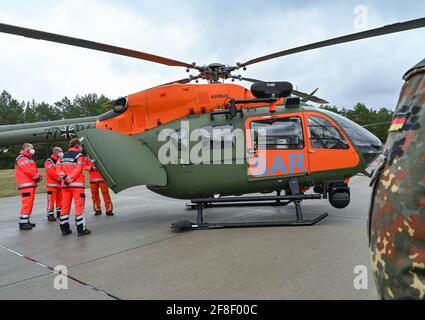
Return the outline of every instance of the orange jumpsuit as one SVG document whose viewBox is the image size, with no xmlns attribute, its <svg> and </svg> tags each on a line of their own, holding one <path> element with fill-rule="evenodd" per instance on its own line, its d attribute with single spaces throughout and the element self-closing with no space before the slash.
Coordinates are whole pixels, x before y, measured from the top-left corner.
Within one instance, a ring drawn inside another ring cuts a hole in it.
<svg viewBox="0 0 425 320">
<path fill-rule="evenodd" d="M 101 174 L 94 165 L 91 161 L 87 160 L 85 166 L 85 170 L 89 171 L 89 178 L 93 205 L 93 209 L 95 213 L 101 213 L 101 201 L 99 193 L 99 188 L 102 194 L 105 205 L 105 209 L 107 213 L 112 213 L 113 209 L 113 204 L 109 192 L 109 188 L 106 182 Z"/>
<path fill-rule="evenodd" d="M 20 215 L 20 224 L 26 224 L 30 222 L 30 217 L 32 213 L 34 202 L 35 194 L 35 190 L 37 187 L 37 183 L 42 177 L 30 153 L 25 151 L 21 151 L 15 162 L 15 169 L 16 181 L 17 187 L 20 192 L 22 200 L 22 203 Z"/>
<path fill-rule="evenodd" d="M 60 226 L 62 231 L 66 231 L 70 229 L 69 222 L 69 218 L 72 202 L 74 199 L 75 213 L 75 220 L 78 232 L 81 233 L 86 229 L 86 223 L 84 215 L 85 197 L 85 184 L 83 170 L 86 159 L 77 148 L 70 148 L 58 162 L 57 167 L 57 173 L 62 179 L 62 209 L 60 217 Z"/>
<path fill-rule="evenodd" d="M 55 206 L 56 204 L 56 214 L 59 219 L 62 207 L 62 180 L 59 176 L 56 170 L 56 165 L 59 159 L 58 155 L 52 154 L 45 162 L 46 175 L 47 195 L 47 217 L 54 215 Z"/>
</svg>

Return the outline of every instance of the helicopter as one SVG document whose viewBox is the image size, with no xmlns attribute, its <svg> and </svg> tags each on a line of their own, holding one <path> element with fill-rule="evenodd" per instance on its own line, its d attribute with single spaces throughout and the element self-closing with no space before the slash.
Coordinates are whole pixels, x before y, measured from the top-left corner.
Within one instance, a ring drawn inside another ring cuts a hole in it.
<svg viewBox="0 0 425 320">
<path fill-rule="evenodd" d="M 91 159 L 96 159 L 96 165 L 115 194 L 134 186 L 145 185 L 150 191 L 166 197 L 190 200 L 189 209 L 197 209 L 196 222 L 178 221 L 171 227 L 180 230 L 190 230 L 249 227 L 304 226 L 314 225 L 328 216 L 326 212 L 313 219 L 304 218 L 301 201 L 327 199 L 332 206 L 339 209 L 347 207 L 351 196 L 349 182 L 353 176 L 363 173 L 369 175 L 366 170 L 381 153 L 382 143 L 377 137 L 358 124 L 333 112 L 311 106 L 308 102 L 327 104 L 326 100 L 316 96 L 317 89 L 310 94 L 295 90 L 289 81 L 263 81 L 245 77 L 234 73 L 254 64 L 310 50 L 413 29 L 425 27 L 425 17 L 288 49 L 232 65 L 216 63 L 201 66 L 147 53 L 57 34 L 0 23 L 0 32 L 110 53 L 139 59 L 169 66 L 186 68 L 187 73 L 194 70 L 197 74 L 120 98 L 107 104 L 109 111 L 96 117 L 30 124 L 0 126 L 0 145 L 4 151 L 11 145 L 27 142 L 57 142 L 79 137 L 84 150 Z M 222 223 L 207 223 L 204 218 L 204 209 L 217 206 L 287 205 L 291 203 L 295 204 L 296 219 L 287 221 Z M 237 79 L 252 82 L 250 89 L 234 83 Z M 205 85 L 198 80 L 207 80 Z"/>
</svg>

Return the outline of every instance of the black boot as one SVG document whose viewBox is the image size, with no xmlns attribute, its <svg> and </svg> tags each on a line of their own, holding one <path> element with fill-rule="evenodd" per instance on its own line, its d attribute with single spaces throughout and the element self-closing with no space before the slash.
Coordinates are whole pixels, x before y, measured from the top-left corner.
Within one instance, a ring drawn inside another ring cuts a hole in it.
<svg viewBox="0 0 425 320">
<path fill-rule="evenodd" d="M 30 221 L 28 222 L 33 228 L 37 226 L 36 225 L 35 223 L 31 223 Z"/>
<path fill-rule="evenodd" d="M 33 225 L 29 223 L 21 223 L 23 224 L 19 224 L 19 229 L 22 230 L 31 230 L 33 229 Z"/>
<path fill-rule="evenodd" d="M 66 224 L 61 224 L 60 227 L 62 234 L 62 236 L 66 236 L 72 233 L 72 229 L 71 231 L 69 223 L 64 223 Z"/>
<path fill-rule="evenodd" d="M 97 216 L 101 215 L 103 213 L 100 211 L 96 211 L 94 215 Z"/>
<path fill-rule="evenodd" d="M 109 216 L 114 216 L 114 214 L 111 210 L 110 212 L 106 212 L 106 215 Z"/>
<path fill-rule="evenodd" d="M 84 236 L 91 234 L 91 231 L 86 228 L 84 215 L 80 215 L 82 216 L 76 216 L 75 220 L 76 222 L 77 229 L 78 235 L 79 237 Z"/>
<path fill-rule="evenodd" d="M 62 236 L 66 236 L 72 234 L 72 230 L 68 229 L 70 230 L 66 230 L 62 231 Z"/>
<path fill-rule="evenodd" d="M 49 222 L 53 222 L 57 221 L 57 218 L 52 214 L 48 216 L 47 219 Z"/>
<path fill-rule="evenodd" d="M 78 232 L 78 237 L 80 237 L 88 235 L 92 234 L 91 233 L 91 232 L 90 230 L 86 228 L 87 229 L 82 230 L 84 231 Z"/>
</svg>

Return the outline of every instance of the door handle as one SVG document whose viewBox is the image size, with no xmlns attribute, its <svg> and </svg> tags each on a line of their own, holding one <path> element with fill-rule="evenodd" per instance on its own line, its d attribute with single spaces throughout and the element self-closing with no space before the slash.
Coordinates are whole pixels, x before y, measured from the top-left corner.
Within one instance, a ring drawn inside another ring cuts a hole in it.
<svg viewBox="0 0 425 320">
<path fill-rule="evenodd" d="M 309 153 L 316 153 L 316 150 L 308 150 Z"/>
</svg>

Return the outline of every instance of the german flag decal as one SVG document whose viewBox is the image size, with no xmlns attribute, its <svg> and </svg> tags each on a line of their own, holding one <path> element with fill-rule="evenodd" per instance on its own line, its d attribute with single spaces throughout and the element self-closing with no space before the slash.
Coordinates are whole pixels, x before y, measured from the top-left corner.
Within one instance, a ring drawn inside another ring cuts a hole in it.
<svg viewBox="0 0 425 320">
<path fill-rule="evenodd" d="M 406 122 L 409 115 L 408 113 L 404 114 L 396 114 L 393 120 L 389 129 L 389 132 L 400 131 L 403 127 Z"/>
</svg>

